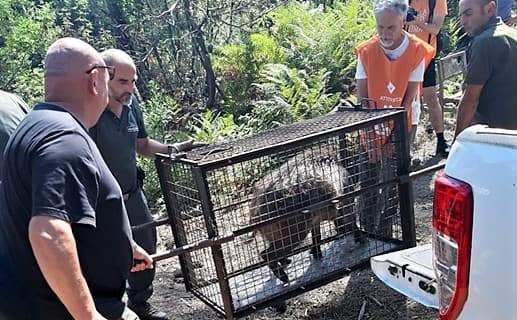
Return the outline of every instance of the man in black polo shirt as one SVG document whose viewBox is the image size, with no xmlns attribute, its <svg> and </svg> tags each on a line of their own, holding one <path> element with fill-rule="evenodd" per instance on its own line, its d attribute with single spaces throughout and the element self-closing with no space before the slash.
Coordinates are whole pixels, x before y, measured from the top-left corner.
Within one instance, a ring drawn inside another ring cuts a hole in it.
<svg viewBox="0 0 517 320">
<path fill-rule="evenodd" d="M 150 256 L 132 240 L 128 220 L 119 186 L 103 160 L 99 151 L 87 132 L 97 121 L 108 100 L 108 81 L 113 71 L 92 47 L 77 39 L 65 38 L 57 41 L 49 48 L 45 60 L 45 103 L 36 105 L 20 124 L 9 140 L 5 153 L 0 194 L 0 320 L 49 319 L 117 319 L 132 320 L 139 318 L 124 305 L 122 300 L 129 271 L 140 271 L 153 266 Z M 145 261 L 132 267 L 133 259 Z"/>
<path fill-rule="evenodd" d="M 109 102 L 106 109 L 101 116 L 96 126 L 90 130 L 90 135 L 96 143 L 103 157 L 122 189 L 131 226 L 139 225 L 153 220 L 144 195 L 141 188 L 137 182 L 136 154 L 152 158 L 157 153 L 167 154 L 172 151 L 176 152 L 190 149 L 193 144 L 189 141 L 173 145 L 166 145 L 148 137 L 145 127 L 142 113 L 137 102 L 133 97 L 134 86 L 137 78 L 135 65 L 131 57 L 121 50 L 110 49 L 100 53 L 106 63 L 115 67 L 116 72 L 115 76 L 109 83 Z M 167 319 L 166 314 L 156 309 L 147 302 L 153 292 L 152 284 L 155 274 L 154 269 L 129 275 L 127 292 L 129 307 L 138 314 L 141 319 Z M 150 253 L 154 253 L 156 249 L 156 228 L 148 228 L 135 231 L 133 235 L 135 241 Z"/>
<path fill-rule="evenodd" d="M 496 14 L 496 2 L 492 0 L 461 0 L 459 4 L 459 11 L 462 25 L 469 36 L 474 37 L 469 47 L 467 73 L 465 81 L 466 87 L 463 97 L 458 108 L 457 121 L 455 136 L 461 133 L 464 129 L 473 124 L 486 124 L 492 127 L 510 129 L 517 129 L 517 30 L 506 25 L 502 21 Z"/>
</svg>

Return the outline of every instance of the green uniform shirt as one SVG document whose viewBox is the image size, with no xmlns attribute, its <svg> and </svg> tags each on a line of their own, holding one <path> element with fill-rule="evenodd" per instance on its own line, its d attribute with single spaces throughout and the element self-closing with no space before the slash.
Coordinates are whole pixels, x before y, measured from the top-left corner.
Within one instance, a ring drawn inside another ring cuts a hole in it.
<svg viewBox="0 0 517 320">
<path fill-rule="evenodd" d="M 465 82 L 469 85 L 484 85 L 479 99 L 479 103 L 475 116 L 475 122 L 482 124 L 486 124 L 491 127 L 511 129 L 517 129 L 517 30 L 504 24 L 498 17 L 487 25 L 486 29 L 475 37 L 469 49 L 467 73 Z"/>
<path fill-rule="evenodd" d="M 131 106 L 123 106 L 123 110 L 120 118 L 108 109 L 104 111 L 96 125 L 89 130 L 91 136 L 96 143 L 105 161 L 118 182 L 124 194 L 134 192 L 137 188 L 136 157 L 136 147 L 137 139 L 144 138 L 148 136 L 144 125 L 143 116 L 137 101 L 133 97 Z"/>
<path fill-rule="evenodd" d="M 11 135 L 14 131 L 25 115 L 28 111 L 28 108 L 24 101 L 17 96 L 13 94 L 0 90 L 0 151 L 2 155 L 4 150 L 4 149 Z"/>
</svg>

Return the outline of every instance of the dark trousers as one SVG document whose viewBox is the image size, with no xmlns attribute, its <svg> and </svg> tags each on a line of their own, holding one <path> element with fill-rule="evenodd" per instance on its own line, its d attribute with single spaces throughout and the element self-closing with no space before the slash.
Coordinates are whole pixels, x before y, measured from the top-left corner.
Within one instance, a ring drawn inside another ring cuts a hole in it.
<svg viewBox="0 0 517 320">
<path fill-rule="evenodd" d="M 128 308 L 127 307 L 124 311 L 124 312 L 120 318 L 117 320 L 140 320 L 140 319 L 133 311 Z"/>
<path fill-rule="evenodd" d="M 155 268 L 129 274 L 127 292 L 129 303 L 134 305 L 144 303 L 150 298 L 153 292 L 153 288 L 152 283 L 155 276 Z M 133 193 L 125 203 L 131 226 L 140 225 L 152 221 L 153 219 L 150 213 L 143 191 L 139 189 L 134 193 Z M 157 239 L 156 230 L 153 226 L 152 228 L 140 229 L 132 232 L 134 241 L 150 254 L 156 253 L 156 243 Z"/>
</svg>

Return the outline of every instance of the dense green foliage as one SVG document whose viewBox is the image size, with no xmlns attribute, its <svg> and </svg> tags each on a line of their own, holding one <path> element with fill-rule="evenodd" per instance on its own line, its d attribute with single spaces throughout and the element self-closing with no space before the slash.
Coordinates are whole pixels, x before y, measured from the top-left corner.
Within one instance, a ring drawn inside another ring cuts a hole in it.
<svg viewBox="0 0 517 320">
<path fill-rule="evenodd" d="M 54 24 L 55 16 L 49 4 L 35 5 L 32 1 L 24 0 L 1 0 L 0 6 L 0 87 L 5 90 L 9 90 L 17 93 L 24 97 L 29 102 L 33 102 L 41 96 L 43 90 L 42 85 L 42 75 L 41 62 L 44 56 L 46 48 L 59 33 L 58 29 Z"/>
<path fill-rule="evenodd" d="M 144 100 L 142 108 L 150 135 L 158 140 L 170 142 L 191 138 L 212 143 L 225 139 L 256 133 L 279 125 L 309 118 L 326 113 L 343 98 L 353 95 L 353 75 L 355 67 L 353 47 L 375 33 L 375 26 L 370 1 L 358 0 L 325 1 L 267 0 L 214 0 L 210 1 L 170 0 L 0 0 L 0 83 L 2 89 L 18 93 L 31 104 L 42 99 L 42 59 L 49 44 L 60 36 L 73 36 L 82 38 L 100 50 L 115 47 L 125 50 L 134 57 L 139 71 L 138 88 Z M 445 31 L 445 49 L 450 52 L 456 43 L 456 21 L 457 1 L 449 0 L 451 18 L 447 19 Z M 148 174 L 146 189 L 153 206 L 160 195 L 159 185 L 150 160 L 142 160 L 140 164 L 144 166 Z"/>
</svg>

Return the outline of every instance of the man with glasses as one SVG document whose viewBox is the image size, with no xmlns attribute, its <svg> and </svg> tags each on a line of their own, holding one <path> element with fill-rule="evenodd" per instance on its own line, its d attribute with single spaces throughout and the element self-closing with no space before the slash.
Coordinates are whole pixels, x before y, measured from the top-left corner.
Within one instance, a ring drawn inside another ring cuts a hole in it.
<svg viewBox="0 0 517 320">
<path fill-rule="evenodd" d="M 0 302 L 0 319 L 9 320 L 34 319 L 109 319 L 137 320 L 138 318 L 122 301 L 129 272 L 141 271 L 153 267 L 151 257 L 133 241 L 121 190 L 94 143 L 88 135 L 88 130 L 97 122 L 107 103 L 109 74 L 114 69 L 106 65 L 99 53 L 85 42 L 71 38 L 62 38 L 51 45 L 45 58 L 45 102 L 37 105 L 20 123 L 6 146 L 0 191 Z"/>
</svg>

